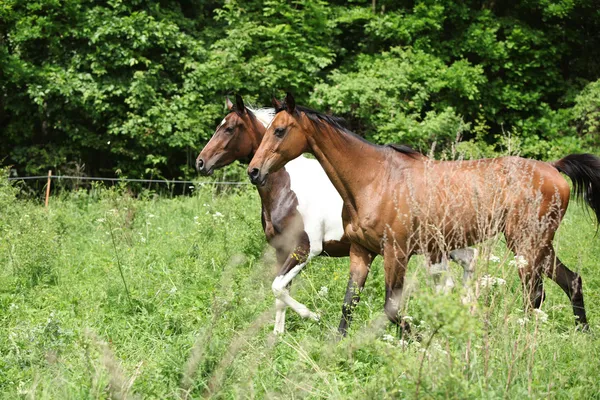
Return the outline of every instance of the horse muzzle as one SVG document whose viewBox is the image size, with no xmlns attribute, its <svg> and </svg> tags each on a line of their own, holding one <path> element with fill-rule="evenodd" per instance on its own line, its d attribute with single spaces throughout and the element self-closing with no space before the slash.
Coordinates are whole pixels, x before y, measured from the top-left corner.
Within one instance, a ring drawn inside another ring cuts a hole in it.
<svg viewBox="0 0 600 400">
<path fill-rule="evenodd" d="M 248 171 L 248 175 L 252 184 L 259 186 L 263 186 L 265 185 L 268 174 L 269 173 L 263 174 L 261 174 L 260 170 L 257 168 L 249 168 Z"/>
<path fill-rule="evenodd" d="M 207 163 L 201 158 L 198 158 L 196 162 L 196 168 L 198 172 L 199 173 L 203 176 L 208 176 L 212 175 L 213 171 L 213 166 L 207 167 Z"/>
</svg>

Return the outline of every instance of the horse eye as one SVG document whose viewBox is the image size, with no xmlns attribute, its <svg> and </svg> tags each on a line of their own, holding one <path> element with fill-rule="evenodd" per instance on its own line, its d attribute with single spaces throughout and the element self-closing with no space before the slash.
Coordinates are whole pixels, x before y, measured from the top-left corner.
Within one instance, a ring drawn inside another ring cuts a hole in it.
<svg viewBox="0 0 600 400">
<path fill-rule="evenodd" d="M 275 136 L 279 137 L 280 138 L 284 136 L 286 130 L 284 129 L 286 128 L 276 128 L 274 131 Z"/>
<path fill-rule="evenodd" d="M 232 133 L 233 131 L 233 127 L 230 126 L 228 127 L 224 130 L 228 133 Z"/>
</svg>

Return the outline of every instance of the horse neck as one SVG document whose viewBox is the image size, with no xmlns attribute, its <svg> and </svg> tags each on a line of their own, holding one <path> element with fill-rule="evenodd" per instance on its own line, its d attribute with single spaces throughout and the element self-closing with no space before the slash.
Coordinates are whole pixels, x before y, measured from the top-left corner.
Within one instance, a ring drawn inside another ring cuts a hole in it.
<svg viewBox="0 0 600 400">
<path fill-rule="evenodd" d="M 278 171 L 269 174 L 264 186 L 256 186 L 261 200 L 263 212 L 270 214 L 272 210 L 280 205 L 281 203 L 280 199 L 288 195 L 291 190 L 291 180 L 289 175 L 285 168 L 283 168 Z"/>
<path fill-rule="evenodd" d="M 306 126 L 307 138 L 311 152 L 318 160 L 336 189 L 344 201 L 350 208 L 351 213 L 356 211 L 358 194 L 366 187 L 385 173 L 387 163 L 383 162 L 388 157 L 384 148 L 365 141 L 354 135 L 340 130 L 324 123 L 320 130 L 316 129 L 315 123 L 304 117 Z"/>
</svg>

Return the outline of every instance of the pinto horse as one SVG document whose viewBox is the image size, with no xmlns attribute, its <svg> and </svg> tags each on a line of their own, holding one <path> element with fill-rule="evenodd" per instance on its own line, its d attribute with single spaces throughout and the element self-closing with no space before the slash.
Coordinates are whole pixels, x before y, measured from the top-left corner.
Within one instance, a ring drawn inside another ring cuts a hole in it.
<svg viewBox="0 0 600 400">
<path fill-rule="evenodd" d="M 279 272 L 272 286 L 276 301 L 276 316 L 274 330 L 276 334 L 283 333 L 285 325 L 285 311 L 288 306 L 305 318 L 319 319 L 316 314 L 290 296 L 287 287 L 313 256 L 320 255 L 340 257 L 349 255 L 350 242 L 343 236 L 342 217 L 342 199 L 317 161 L 300 156 L 289 162 L 286 167 L 269 175 L 258 189 L 262 205 L 262 224 L 268 242 L 275 248 Z M 242 97 L 237 95 L 235 105 L 227 99 L 228 113 L 217 128 L 215 133 L 197 157 L 197 169 L 203 175 L 210 175 L 217 169 L 236 161 L 249 162 L 258 148 L 267 126 L 274 117 L 275 109 L 253 110 L 245 106 Z M 474 255 L 473 249 L 462 249 L 450 254 L 451 259 L 462 265 L 467 277 L 472 268 Z M 448 267 L 443 263 L 436 271 L 437 279 Z M 452 280 L 448 278 L 446 285 L 453 285 Z"/>
<path fill-rule="evenodd" d="M 319 319 L 318 315 L 290 296 L 288 286 L 292 280 L 304 267 L 312 257 L 321 254 L 336 257 L 349 256 L 349 241 L 344 237 L 341 218 L 342 200 L 337 192 L 316 160 L 308 159 L 300 156 L 290 161 L 286 167 L 270 175 L 258 189 L 262 205 L 261 217 L 263 229 L 268 242 L 275 249 L 279 272 L 272 285 L 272 289 L 276 298 L 276 315 L 274 329 L 276 335 L 284 332 L 286 307 L 289 306 L 303 318 Z M 227 106 L 230 111 L 217 128 L 214 134 L 197 158 L 197 170 L 204 175 L 210 175 L 216 169 L 228 165 L 237 160 L 249 162 L 258 148 L 267 126 L 274 116 L 274 109 L 252 110 L 246 107 L 241 96 L 237 95 L 235 106 L 227 98 Z"/>
<path fill-rule="evenodd" d="M 540 307 L 544 296 L 542 274 L 546 274 L 563 289 L 571 301 L 576 322 L 587 328 L 581 277 L 567 268 L 556 256 L 552 241 L 569 202 L 570 188 L 560 171 L 571 178 L 576 195 L 585 199 L 600 222 L 600 158 L 588 154 L 570 155 L 551 163 L 515 157 L 506 157 L 468 161 L 433 161 L 404 146 L 381 146 L 373 144 L 347 130 L 330 116 L 297 105 L 289 92 L 283 102 L 273 101 L 277 112 L 248 168 L 251 181 L 261 187 L 271 174 L 302 153 L 311 152 L 320 163 L 344 201 L 342 216 L 345 234 L 350 243 L 350 275 L 339 331 L 345 333 L 374 257 L 379 254 L 384 258 L 386 296 L 384 309 L 388 319 L 404 328 L 409 328 L 399 315 L 406 269 L 411 255 L 422 253 L 433 263 L 441 262 L 449 251 L 478 243 L 503 232 L 509 249 L 527 262 L 520 264 L 519 273 L 525 292 L 525 308 Z"/>
</svg>

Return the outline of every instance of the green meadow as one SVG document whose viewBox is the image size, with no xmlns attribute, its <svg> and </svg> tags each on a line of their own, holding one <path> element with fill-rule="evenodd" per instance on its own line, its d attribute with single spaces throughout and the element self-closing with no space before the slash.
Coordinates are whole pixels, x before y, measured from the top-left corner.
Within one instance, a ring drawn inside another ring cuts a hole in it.
<svg viewBox="0 0 600 400">
<path fill-rule="evenodd" d="M 384 274 L 380 258 L 374 263 L 348 337 L 340 340 L 336 332 L 348 276 L 348 259 L 315 258 L 293 282 L 291 295 L 321 314 L 321 322 L 305 321 L 288 309 L 285 335 L 273 336 L 274 306 L 271 283 L 276 272 L 273 252 L 266 243 L 261 229 L 259 197 L 252 187 L 220 189 L 209 185 L 195 187 L 191 196 L 169 198 L 148 191 L 134 197 L 122 186 L 66 192 L 52 196 L 47 210 L 40 201 L 17 196 L 19 187 L 2 179 L 0 188 L 0 393 L 3 398 L 71 399 L 122 398 L 374 398 L 457 398 L 466 399 L 531 398 L 600 398 L 600 254 L 594 221 L 580 205 L 572 202 L 555 242 L 558 253 L 566 265 L 582 274 L 590 333 L 576 331 L 568 298 L 551 280 L 545 279 L 546 299 L 540 312 L 523 312 L 521 286 L 513 259 L 500 237 L 480 245 L 477 278 L 473 285 L 478 297 L 472 305 L 462 305 L 461 268 L 451 265 L 457 288 L 450 294 L 436 294 L 421 257 L 414 257 L 409 265 L 405 314 L 412 324 L 412 336 L 401 339 L 383 315 Z"/>
</svg>

